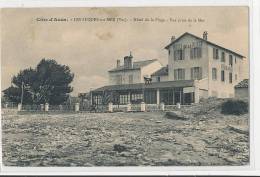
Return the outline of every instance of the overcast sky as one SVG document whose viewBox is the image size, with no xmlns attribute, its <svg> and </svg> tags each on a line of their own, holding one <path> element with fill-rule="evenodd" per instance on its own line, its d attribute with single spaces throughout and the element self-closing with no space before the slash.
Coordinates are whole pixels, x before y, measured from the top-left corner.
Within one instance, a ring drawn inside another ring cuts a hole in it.
<svg viewBox="0 0 260 177">
<path fill-rule="evenodd" d="M 202 37 L 203 31 L 208 31 L 208 40 L 224 47 L 228 48 L 248 57 L 248 7 L 163 7 L 161 8 L 45 8 L 23 9 L 2 9 L 1 14 L 2 37 L 1 66 L 1 84 L 2 90 L 10 86 L 12 76 L 17 74 L 21 70 L 30 67 L 35 67 L 42 58 L 51 59 L 55 59 L 58 63 L 68 65 L 75 74 L 74 80 L 72 84 L 74 88 L 73 94 L 75 95 L 80 92 L 86 92 L 90 89 L 99 87 L 108 83 L 108 70 L 116 66 L 116 59 L 121 59 L 131 51 L 135 61 L 147 59 L 152 59 L 157 58 L 163 65 L 167 65 L 167 52 L 164 48 L 170 41 L 171 36 L 179 36 L 186 31 Z M 184 22 L 180 23 L 176 22 L 135 22 L 131 21 L 125 22 L 74 22 L 69 20 L 75 17 L 96 17 L 105 18 L 109 17 L 133 19 L 134 18 L 189 19 L 202 19 L 206 22 Z M 35 20 L 38 18 L 56 18 L 68 18 L 69 22 L 44 22 Z M 244 71 L 247 72 L 248 65 L 245 61 Z"/>
</svg>

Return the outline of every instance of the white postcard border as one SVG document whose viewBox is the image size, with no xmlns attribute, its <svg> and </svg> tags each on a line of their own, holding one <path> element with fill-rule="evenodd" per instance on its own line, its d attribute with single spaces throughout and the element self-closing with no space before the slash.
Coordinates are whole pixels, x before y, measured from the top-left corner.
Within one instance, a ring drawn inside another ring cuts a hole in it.
<svg viewBox="0 0 260 177">
<path fill-rule="evenodd" d="M 169 0 L 155 1 L 142 0 L 124 1 L 115 0 L 79 1 L 59 1 L 55 0 L 41 1 L 23 0 L 25 1 L 0 1 L 0 7 L 4 8 L 11 7 L 88 7 L 92 6 L 103 7 L 109 7 L 113 6 L 116 7 L 155 6 L 248 6 L 250 15 L 250 53 L 250 108 L 250 166 L 233 166 L 229 167 L 225 166 L 214 166 L 207 167 L 203 166 L 187 167 L 10 167 L 0 166 L 1 174 L 12 175 L 28 175 L 32 174 L 43 175 L 73 175 L 71 174 L 80 175 L 138 175 L 210 175 L 249 175 L 260 174 L 260 159 L 255 157 L 260 157 L 260 128 L 258 127 L 260 124 L 260 120 L 256 117 L 260 115 L 260 110 L 256 108 L 259 102 L 260 94 L 257 91 L 260 85 L 260 80 L 256 78 L 260 75 L 260 52 L 259 54 L 260 35 L 259 24 L 260 20 L 259 16 L 260 2 L 256 0 L 255 1 L 245 0 L 220 0 L 216 1 L 210 0 L 207 1 L 199 0 L 194 1 L 190 0 L 183 1 L 177 0 L 173 2 Z M 2 150 L 0 153 L 0 159 L 2 162 Z"/>
</svg>

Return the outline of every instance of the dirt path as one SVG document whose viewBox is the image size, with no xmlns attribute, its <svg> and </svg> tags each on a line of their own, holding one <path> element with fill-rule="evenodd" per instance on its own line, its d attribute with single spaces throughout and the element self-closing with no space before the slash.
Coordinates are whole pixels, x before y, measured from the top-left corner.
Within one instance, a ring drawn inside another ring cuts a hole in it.
<svg viewBox="0 0 260 177">
<path fill-rule="evenodd" d="M 217 111 L 198 116 L 190 120 L 175 120 L 167 119 L 163 113 L 89 113 L 67 114 L 34 114 L 26 115 L 2 114 L 3 146 L 3 163 L 7 166 L 137 166 L 141 166 L 194 165 L 244 165 L 249 163 L 249 154 L 248 115 L 238 116 L 224 116 Z"/>
</svg>

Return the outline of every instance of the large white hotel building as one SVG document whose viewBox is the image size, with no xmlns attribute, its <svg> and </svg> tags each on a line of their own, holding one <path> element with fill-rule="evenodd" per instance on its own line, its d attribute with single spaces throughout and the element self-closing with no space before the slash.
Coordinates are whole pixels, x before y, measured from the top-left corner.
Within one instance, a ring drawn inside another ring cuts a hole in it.
<svg viewBox="0 0 260 177">
<path fill-rule="evenodd" d="M 172 37 L 170 42 L 165 48 L 168 52 L 168 65 L 163 67 L 157 59 L 138 61 L 133 61 L 134 57 L 130 54 L 129 56 L 125 56 L 122 66 L 119 59 L 115 68 L 108 71 L 110 84 L 106 86 L 96 89 L 91 92 L 92 98 L 92 103 L 101 104 L 104 96 L 111 95 L 112 102 L 120 104 L 137 103 L 142 101 L 148 104 L 159 104 L 163 102 L 168 105 L 179 103 L 183 104 L 198 103 L 200 98 L 216 97 L 221 98 L 225 98 L 234 97 L 234 86 L 242 80 L 241 75 L 243 74 L 242 63 L 245 57 L 242 55 L 229 49 L 208 41 L 206 32 L 200 37 L 194 35 L 187 32 L 177 38 Z M 145 78 L 152 78 L 151 83 L 145 83 Z"/>
</svg>

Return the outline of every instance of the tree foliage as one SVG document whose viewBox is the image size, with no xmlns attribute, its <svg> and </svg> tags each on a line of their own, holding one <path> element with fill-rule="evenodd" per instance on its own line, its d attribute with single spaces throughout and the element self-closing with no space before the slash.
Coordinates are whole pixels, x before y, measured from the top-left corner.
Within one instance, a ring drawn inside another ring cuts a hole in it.
<svg viewBox="0 0 260 177">
<path fill-rule="evenodd" d="M 30 68 L 20 71 L 17 75 L 12 78 L 12 82 L 14 86 L 9 87 L 8 89 L 4 90 L 4 96 L 8 98 L 11 102 L 19 103 L 21 99 L 22 87 L 24 88 L 24 92 L 23 103 L 28 104 L 42 104 L 47 103 L 55 105 L 60 104 L 66 101 L 69 95 L 74 89 L 69 85 L 73 81 L 74 75 L 70 70 L 68 66 L 59 64 L 54 60 L 50 59 L 46 60 L 47 59 L 42 59 L 35 69 Z"/>
</svg>

